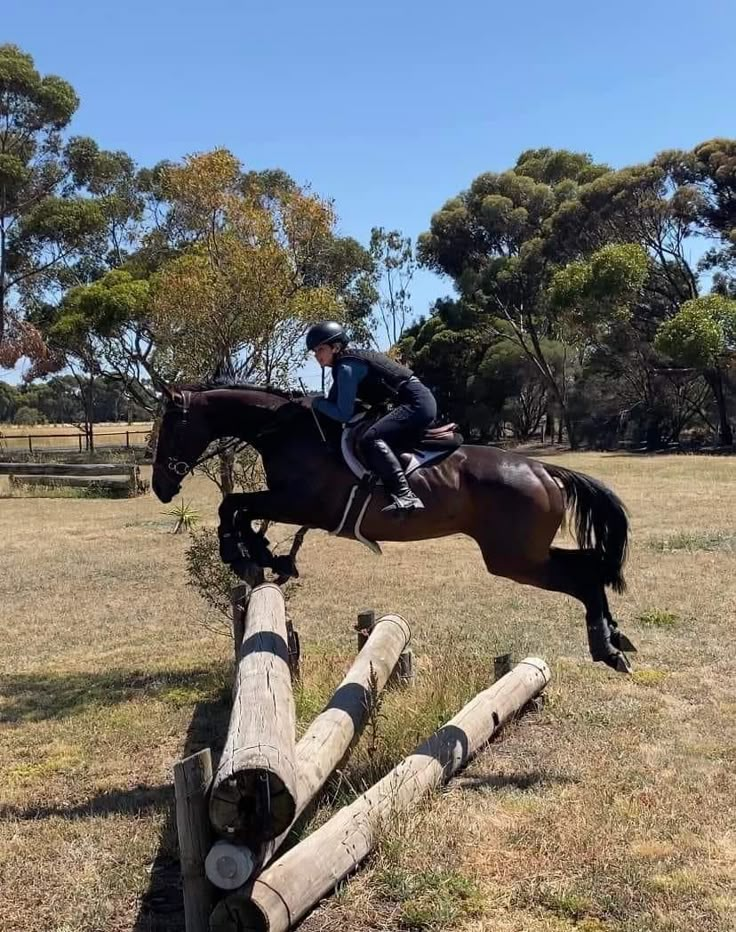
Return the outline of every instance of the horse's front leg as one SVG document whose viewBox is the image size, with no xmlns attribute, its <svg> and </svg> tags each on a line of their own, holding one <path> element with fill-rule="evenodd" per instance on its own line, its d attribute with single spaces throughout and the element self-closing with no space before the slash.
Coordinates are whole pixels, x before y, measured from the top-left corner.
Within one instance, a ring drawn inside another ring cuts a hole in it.
<svg viewBox="0 0 736 932">
<path fill-rule="evenodd" d="M 272 569 L 283 576 L 298 576 L 293 559 L 289 556 L 275 556 L 270 550 L 268 541 L 264 534 L 255 532 L 252 527 L 252 520 L 265 519 L 289 523 L 301 523 L 293 513 L 294 506 L 291 499 L 283 493 L 274 491 L 261 491 L 252 493 L 234 493 L 225 497 L 219 507 L 220 525 L 218 531 L 221 559 L 226 563 L 235 567 L 244 562 L 253 562 L 262 567 Z"/>
</svg>

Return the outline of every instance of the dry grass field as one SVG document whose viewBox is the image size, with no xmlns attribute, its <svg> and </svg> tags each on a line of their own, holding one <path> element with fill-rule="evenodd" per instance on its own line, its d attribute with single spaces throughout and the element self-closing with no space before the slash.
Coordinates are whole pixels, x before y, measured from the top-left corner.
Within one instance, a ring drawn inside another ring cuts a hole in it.
<svg viewBox="0 0 736 932">
<path fill-rule="evenodd" d="M 462 538 L 413 545 L 387 545 L 381 559 L 356 544 L 315 532 L 307 537 L 289 606 L 304 645 L 304 683 L 296 698 L 301 724 L 315 713 L 352 659 L 355 613 L 366 607 L 402 613 L 412 626 L 419 680 L 414 691 L 387 695 L 375 732 L 366 735 L 315 820 L 390 765 L 487 683 L 495 653 L 545 657 L 554 673 L 544 710 L 513 725 L 453 783 L 412 814 L 386 827 L 381 848 L 363 870 L 303 923 L 304 932 L 447 929 L 480 932 L 721 932 L 736 928 L 736 699 L 733 675 L 736 608 L 736 459 L 581 454 L 558 459 L 609 482 L 629 506 L 634 530 L 626 596 L 612 598 L 614 612 L 639 648 L 634 677 L 626 678 L 589 662 L 582 608 L 572 601 L 486 576 L 474 544 Z M 222 734 L 227 717 L 232 644 L 185 580 L 186 535 L 172 535 L 161 505 L 149 496 L 130 500 L 0 498 L 2 647 L 0 669 L 0 931 L 11 932 L 172 932 L 183 929 L 172 813 L 172 763 Z M 214 524 L 217 490 L 198 477 L 184 486 L 185 497 Z M 287 539 L 289 529 L 275 528 L 270 540 Z"/>
</svg>

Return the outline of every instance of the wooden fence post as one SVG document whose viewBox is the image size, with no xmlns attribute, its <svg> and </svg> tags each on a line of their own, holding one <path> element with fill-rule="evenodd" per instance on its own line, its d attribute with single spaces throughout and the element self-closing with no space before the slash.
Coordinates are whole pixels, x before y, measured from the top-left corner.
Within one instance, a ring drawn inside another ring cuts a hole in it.
<svg viewBox="0 0 736 932">
<path fill-rule="evenodd" d="M 364 610 L 358 614 L 355 629 L 357 633 L 357 647 L 359 653 L 367 641 L 375 625 L 375 610 Z"/>
<path fill-rule="evenodd" d="M 512 670 L 513 655 L 510 652 L 494 657 L 494 672 L 493 681 L 495 682 Z"/>
<path fill-rule="evenodd" d="M 208 797 L 213 775 L 210 748 L 201 751 L 178 762 L 174 767 L 177 829 L 178 833 L 184 904 L 186 932 L 208 932 L 213 889 L 205 874 L 205 861 L 210 849 L 212 836 L 208 812 Z"/>
</svg>

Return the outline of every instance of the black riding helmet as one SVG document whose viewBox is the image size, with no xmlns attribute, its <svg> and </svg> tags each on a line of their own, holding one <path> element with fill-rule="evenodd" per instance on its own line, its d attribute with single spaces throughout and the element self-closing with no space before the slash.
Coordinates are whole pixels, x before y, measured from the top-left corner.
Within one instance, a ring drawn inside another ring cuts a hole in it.
<svg viewBox="0 0 736 932">
<path fill-rule="evenodd" d="M 348 344 L 348 337 L 342 325 L 334 321 L 322 321 L 312 326 L 307 332 L 306 337 L 306 345 L 309 352 L 313 351 L 322 344 L 327 343 L 340 342 L 344 344 Z"/>
</svg>

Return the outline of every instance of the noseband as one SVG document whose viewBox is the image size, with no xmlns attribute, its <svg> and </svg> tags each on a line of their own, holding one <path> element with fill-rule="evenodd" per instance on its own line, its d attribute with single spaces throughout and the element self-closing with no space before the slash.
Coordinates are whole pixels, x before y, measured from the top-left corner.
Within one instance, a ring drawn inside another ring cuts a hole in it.
<svg viewBox="0 0 736 932">
<path fill-rule="evenodd" d="M 167 470 L 174 474 L 179 478 L 183 478 L 205 459 L 210 457 L 203 458 L 191 465 L 187 462 L 183 460 L 178 460 L 174 457 L 170 457 L 167 464 Z M 186 428 L 188 421 L 188 417 L 191 400 L 191 391 L 183 390 L 178 393 L 181 400 L 181 404 L 171 399 L 174 404 L 182 409 L 182 416 L 181 427 Z"/>
</svg>

